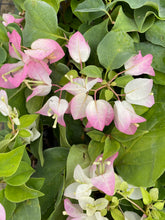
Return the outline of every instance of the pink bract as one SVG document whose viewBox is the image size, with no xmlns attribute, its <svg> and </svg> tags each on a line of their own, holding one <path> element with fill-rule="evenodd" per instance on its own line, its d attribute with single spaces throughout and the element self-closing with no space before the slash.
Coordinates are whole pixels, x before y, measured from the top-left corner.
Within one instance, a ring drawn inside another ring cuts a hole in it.
<svg viewBox="0 0 165 220">
<path fill-rule="evenodd" d="M 63 126 L 66 126 L 64 120 L 64 115 L 68 107 L 68 102 L 66 100 L 62 99 L 60 99 L 56 96 L 52 96 L 39 111 L 35 112 L 41 114 L 41 115 L 50 116 L 54 115 L 55 117 L 56 119 L 57 117 L 57 122 Z"/>
<path fill-rule="evenodd" d="M 0 202 L 0 220 L 6 220 L 6 213 L 4 208 Z"/>
<path fill-rule="evenodd" d="M 109 125 L 112 121 L 114 117 L 114 114 L 112 106 L 106 101 L 104 100 L 99 100 L 95 101 L 95 100 L 89 103 L 86 108 L 86 115 L 89 122 L 92 127 L 101 131 L 105 128 L 104 127 Z"/>
<path fill-rule="evenodd" d="M 4 13 L 2 16 L 2 17 L 4 21 L 2 22 L 4 26 L 6 26 L 11 23 L 17 23 L 17 24 L 21 23 L 24 19 L 25 18 L 15 18 L 13 15 Z"/>
<path fill-rule="evenodd" d="M 21 52 L 22 54 L 21 47 L 21 37 L 16 30 L 12 30 L 14 31 L 10 34 L 11 33 L 8 33 L 9 41 L 9 52 L 10 56 L 19 60 L 21 60 Z"/>
<path fill-rule="evenodd" d="M 79 63 L 86 62 L 88 60 L 90 53 L 90 48 L 88 44 L 85 39 L 81 33 L 77 31 L 75 34 L 73 34 L 69 40 L 67 47 L 68 47 L 69 53 L 71 57 L 75 62 Z"/>
<path fill-rule="evenodd" d="M 126 134 L 132 135 L 133 134 L 136 132 L 138 125 L 137 123 L 140 123 L 146 121 L 146 119 L 136 114 L 132 106 L 128 102 L 124 101 L 116 101 L 114 107 L 114 122 L 117 129 L 122 132 Z"/>
<path fill-rule="evenodd" d="M 26 78 L 28 70 L 27 65 L 25 64 L 21 61 L 17 62 L 19 63 L 5 64 L 0 68 L 0 87 L 4 88 L 8 88 L 10 89 L 18 87 L 23 81 Z"/>
<path fill-rule="evenodd" d="M 99 162 L 100 162 L 101 165 L 100 166 L 104 167 L 104 172 L 102 174 L 94 176 L 91 180 L 92 184 L 98 189 L 104 192 L 105 194 L 113 196 L 115 189 L 115 175 L 113 167 L 113 163 L 116 158 L 117 158 L 118 154 L 118 152 L 104 161 L 102 161 L 102 155 L 98 156 L 93 164 L 91 168 L 93 173 L 96 172 L 96 167 L 97 169 L 96 163 Z"/>
<path fill-rule="evenodd" d="M 147 54 L 146 56 L 142 57 L 141 52 L 140 50 L 139 53 L 139 54 L 130 58 L 124 65 L 126 70 L 125 74 L 131 75 L 135 75 L 148 74 L 154 76 L 155 74 L 155 73 L 151 65 L 153 57 L 151 54 Z"/>
<path fill-rule="evenodd" d="M 50 64 L 56 62 L 64 57 L 64 52 L 60 45 L 55 41 L 51 39 L 39 39 L 35 41 L 34 41 L 31 46 L 31 49 L 26 50 L 24 51 L 25 53 L 26 54 L 33 58 L 40 60 L 46 59 L 49 60 Z"/>
<path fill-rule="evenodd" d="M 69 199 L 64 199 L 64 207 L 66 212 L 70 217 L 74 217 L 75 220 L 75 218 L 77 219 L 81 219 L 79 220 L 83 219 L 81 217 L 87 216 L 83 213 L 83 211 L 79 205 L 77 204 L 72 204 Z"/>
<path fill-rule="evenodd" d="M 71 113 L 73 117 L 75 120 L 78 119 L 82 119 L 82 118 L 86 117 L 86 108 L 89 103 L 93 100 L 92 96 L 90 96 L 84 93 L 81 93 L 77 95 L 71 100 Z"/>
<path fill-rule="evenodd" d="M 85 79 L 77 77 L 78 78 L 73 79 L 73 81 L 68 83 L 67 84 L 63 86 L 61 90 L 65 90 L 73 95 L 76 95 L 82 93 L 86 93 L 98 82 L 102 82 L 102 79 L 98 78 L 91 78 Z"/>
</svg>

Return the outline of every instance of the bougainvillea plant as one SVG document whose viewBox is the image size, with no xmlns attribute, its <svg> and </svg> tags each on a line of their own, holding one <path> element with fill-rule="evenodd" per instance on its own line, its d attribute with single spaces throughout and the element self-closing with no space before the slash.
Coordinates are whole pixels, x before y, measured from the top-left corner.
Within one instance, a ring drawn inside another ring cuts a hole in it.
<svg viewBox="0 0 165 220">
<path fill-rule="evenodd" d="M 2 15 L 0 26 L 0 160 L 0 220 L 89 220 L 165 220 L 164 202 L 165 198 L 165 95 L 165 39 L 164 35 L 165 21 L 165 1 L 147 0 L 136 1 L 132 0 L 14 0 L 16 14 L 7 13 Z"/>
</svg>

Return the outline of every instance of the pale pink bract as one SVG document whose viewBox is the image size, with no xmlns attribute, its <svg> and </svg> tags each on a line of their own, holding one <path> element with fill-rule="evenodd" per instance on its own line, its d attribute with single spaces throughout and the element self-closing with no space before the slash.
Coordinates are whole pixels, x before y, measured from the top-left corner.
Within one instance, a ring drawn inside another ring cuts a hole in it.
<svg viewBox="0 0 165 220">
<path fill-rule="evenodd" d="M 114 112 L 112 107 L 107 101 L 103 100 L 99 99 L 101 100 L 94 100 L 90 102 L 89 103 L 86 108 L 86 115 L 89 122 L 92 127 L 101 131 L 103 130 L 105 126 L 108 126 L 112 121 L 114 117 Z"/>
<path fill-rule="evenodd" d="M 0 202 L 0 220 L 6 220 L 6 213 L 4 208 Z"/>
<path fill-rule="evenodd" d="M 90 48 L 88 44 L 85 39 L 81 33 L 77 31 L 75 34 L 73 34 L 69 40 L 67 47 L 68 47 L 69 53 L 72 59 L 76 62 L 81 64 L 82 62 L 86 62 L 88 60 L 90 53 Z"/>
<path fill-rule="evenodd" d="M 39 39 L 35 41 L 31 44 L 31 49 L 25 50 L 24 53 L 31 57 L 39 60 L 43 60 L 45 59 L 49 61 L 51 63 L 49 64 L 56 62 L 64 57 L 65 54 L 61 46 L 55 41 L 51 39 Z"/>
<path fill-rule="evenodd" d="M 126 70 L 125 74 L 131 75 L 135 75 L 148 74 L 152 76 L 155 76 L 155 74 L 154 70 L 151 65 L 153 57 L 151 54 L 147 54 L 146 56 L 142 57 L 141 51 L 139 51 L 139 54 L 132 57 L 124 64 Z"/>
<path fill-rule="evenodd" d="M 124 101 L 115 101 L 114 110 L 114 122 L 117 129 L 122 132 L 126 134 L 132 135 L 133 134 L 136 132 L 138 125 L 137 123 L 140 123 L 146 121 L 146 119 L 136 114 L 132 106 L 128 102 Z"/>
</svg>

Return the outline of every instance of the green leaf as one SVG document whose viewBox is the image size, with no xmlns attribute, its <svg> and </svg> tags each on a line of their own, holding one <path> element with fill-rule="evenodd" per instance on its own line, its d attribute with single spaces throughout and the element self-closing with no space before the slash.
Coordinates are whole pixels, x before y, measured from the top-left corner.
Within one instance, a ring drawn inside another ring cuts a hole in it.
<svg viewBox="0 0 165 220">
<path fill-rule="evenodd" d="M 7 25 L 7 29 L 10 33 L 14 31 L 12 30 L 16 30 L 21 37 L 22 40 L 22 31 L 19 25 L 15 23 L 11 23 Z M 20 16 L 20 18 L 21 18 L 21 17 Z"/>
<path fill-rule="evenodd" d="M 7 53 L 5 49 L 2 47 L 0 47 L 0 64 L 4 63 L 7 57 Z"/>
<path fill-rule="evenodd" d="M 4 178 L 5 182 L 9 184 L 9 185 L 16 186 L 22 185 L 27 182 L 30 177 L 32 174 L 33 172 L 34 174 L 34 169 L 25 162 L 21 161 L 21 162 L 17 170 L 12 176 Z"/>
<path fill-rule="evenodd" d="M 29 127 L 32 123 L 34 123 L 38 116 L 37 114 L 30 114 L 28 115 L 24 115 L 19 118 L 20 122 L 20 126 L 19 124 L 18 128 L 21 129 Z"/>
<path fill-rule="evenodd" d="M 23 32 L 24 45 L 26 46 L 30 46 L 33 41 L 38 39 L 39 38 L 46 38 L 55 40 L 58 38 L 59 32 L 57 21 L 57 14 L 54 9 L 54 8 L 45 2 L 41 1 L 33 0 L 27 0 L 24 5 L 26 13 L 25 16 L 26 23 Z"/>
<path fill-rule="evenodd" d="M 137 115 L 141 115 L 148 111 L 150 109 L 148 107 L 144 106 L 136 105 L 132 105 Z"/>
<path fill-rule="evenodd" d="M 65 114 L 66 131 L 66 136 L 68 141 L 70 145 L 77 144 L 85 143 L 86 139 L 86 134 L 85 136 L 84 128 L 81 121 L 79 120 L 74 120 L 71 115 L 67 114 L 66 116 Z"/>
<path fill-rule="evenodd" d="M 16 207 L 16 204 L 11 202 L 6 199 L 4 193 L 4 189 L 2 190 L 0 190 L 0 203 L 4 206 L 6 213 L 6 220 L 11 219 L 14 211 Z"/>
<path fill-rule="evenodd" d="M 44 163 L 43 148 L 43 134 L 41 134 L 39 138 L 35 141 L 31 143 L 31 151 L 34 156 L 40 161 L 42 167 Z"/>
<path fill-rule="evenodd" d="M 24 8 L 24 4 L 25 0 L 13 0 L 13 1 L 15 5 L 18 10 L 18 11 L 22 11 L 26 8 Z"/>
<path fill-rule="evenodd" d="M 115 23 L 112 29 L 114 31 L 126 31 L 124 32 L 138 31 L 137 25 L 136 25 L 135 21 L 131 18 L 127 17 L 124 13 L 121 6 L 120 7 L 117 18 L 116 19 Z"/>
<path fill-rule="evenodd" d="M 131 0 L 122 0 L 124 2 L 128 3 L 131 8 L 135 9 L 140 8 L 145 5 L 150 6 L 158 10 L 159 14 L 160 17 L 165 18 L 165 12 L 164 1 L 162 0 L 159 1 L 155 0 L 137 0 L 139 1 Z M 121 0 L 116 0 L 111 4 L 113 5 L 118 2 L 121 1 Z"/>
<path fill-rule="evenodd" d="M 155 84 L 164 85 L 165 85 L 165 73 L 160 72 L 155 70 L 155 76 L 151 77 L 153 80 Z"/>
<path fill-rule="evenodd" d="M 28 113 L 34 114 L 36 112 L 43 106 L 43 103 L 44 97 L 39 96 L 35 96 L 27 102 L 25 103 L 27 104 L 25 104 L 28 111 Z M 31 92 L 28 88 L 26 91 L 25 89 L 25 93 L 26 99 L 31 93 Z"/>
<path fill-rule="evenodd" d="M 165 133 L 165 116 L 164 118 L 165 112 L 165 104 L 160 102 L 162 99 L 164 102 L 164 88 L 161 96 L 160 90 L 158 95 L 159 99 L 158 101 L 156 96 L 155 100 L 159 102 L 154 105 L 144 116 L 147 120 L 146 122 L 141 124 L 138 130 L 135 134 L 133 139 L 123 144 L 127 147 L 124 148 L 124 146 L 121 148 L 119 156 L 117 160 L 117 166 L 116 166 L 118 173 L 132 185 L 148 187 L 149 186 L 154 186 L 155 182 L 164 171 L 165 163 L 164 156 L 165 150 L 164 146 L 165 140 L 164 131 Z M 123 141 L 120 136 L 121 143 Z M 113 132 L 112 135 L 114 138 Z"/>
<path fill-rule="evenodd" d="M 100 62 L 106 69 L 111 70 L 121 67 L 129 58 L 135 54 L 134 45 L 132 38 L 126 33 L 124 32 L 118 32 L 110 31 L 103 39 L 99 44 L 97 50 L 98 57 Z"/>
<path fill-rule="evenodd" d="M 149 193 L 151 197 L 152 201 L 154 201 L 154 202 L 158 200 L 159 196 L 159 192 L 158 188 L 151 188 L 149 192 Z"/>
<path fill-rule="evenodd" d="M 21 146 L 7 153 L 0 153 L 0 168 L 1 166 L 0 173 L 0 177 L 7 177 L 12 175 L 16 172 L 18 168 L 24 152 L 25 146 Z"/>
<path fill-rule="evenodd" d="M 143 197 L 143 202 L 145 205 L 149 205 L 152 201 L 151 197 L 148 191 L 146 190 L 142 187 L 140 187 L 141 192 Z"/>
<path fill-rule="evenodd" d="M 85 0 L 85 1 L 79 4 L 75 11 L 84 12 L 96 12 L 100 11 L 105 10 L 105 6 L 102 0 L 94 0 L 96 1 L 90 0 Z"/>
<path fill-rule="evenodd" d="M 41 189 L 41 191 L 46 194 L 45 195 L 44 197 L 40 198 L 40 204 L 42 212 L 42 215 L 44 215 L 48 216 L 52 212 L 54 207 L 54 203 L 56 199 L 61 186 L 61 182 L 63 181 L 63 173 L 65 169 L 66 161 L 68 153 L 68 149 L 60 147 L 55 147 L 44 151 L 44 158 L 45 162 L 42 168 L 38 162 L 36 169 L 36 174 L 35 172 L 34 177 L 41 177 L 45 178 L 45 181 L 43 186 Z"/>
<path fill-rule="evenodd" d="M 4 152 L 5 150 L 8 146 L 11 141 L 10 137 L 9 139 L 5 139 L 1 141 L 0 142 L 0 152 Z"/>
<path fill-rule="evenodd" d="M 131 75 L 127 75 L 119 77 L 113 82 L 116 83 L 116 86 L 123 88 L 125 87 L 127 83 L 134 79 Z"/>
<path fill-rule="evenodd" d="M 145 6 L 139 9 L 134 10 L 134 15 L 135 21 L 138 27 L 138 30 L 141 34 L 142 33 L 146 32 L 149 28 L 151 28 L 154 23 L 156 14 L 157 14 L 156 10 L 155 10 L 151 7 Z"/>
<path fill-rule="evenodd" d="M 97 78 L 102 78 L 102 70 L 96 66 L 92 65 L 88 65 L 90 66 L 87 66 L 80 71 L 80 73 L 85 75 L 89 77 L 95 78 L 99 77 Z"/>
<path fill-rule="evenodd" d="M 75 167 L 79 164 L 82 168 L 86 168 L 90 163 L 89 155 L 87 150 L 88 150 L 86 145 L 73 145 L 70 150 L 69 153 L 67 160 L 67 170 L 66 185 L 69 185 L 73 180 L 73 175 Z"/>
<path fill-rule="evenodd" d="M 159 45 L 165 47 L 165 21 L 156 21 L 149 30 L 145 33 L 146 37 L 147 40 L 154 44 Z"/>
<path fill-rule="evenodd" d="M 53 66 L 51 77 L 52 79 L 52 83 L 56 83 L 55 84 L 60 82 L 65 75 L 66 74 L 71 70 L 66 65 L 62 63 L 58 63 L 58 64 Z"/>
<path fill-rule="evenodd" d="M 31 133 L 26 129 L 22 129 L 20 130 L 18 135 L 24 138 L 25 137 L 30 137 L 31 135 Z"/>
<path fill-rule="evenodd" d="M 157 202 L 153 205 L 156 209 L 161 210 L 164 208 L 164 202 Z"/>
<path fill-rule="evenodd" d="M 121 210 L 120 212 L 119 210 L 115 208 L 116 209 L 112 209 L 111 212 L 111 214 L 114 220 L 124 220 L 125 219 L 122 213 L 121 214 Z"/>
<path fill-rule="evenodd" d="M 20 115 L 27 114 L 27 110 L 25 106 L 26 101 L 24 91 L 25 93 L 25 89 L 24 86 L 21 86 L 21 87 L 14 89 L 10 89 L 6 90 L 6 91 L 8 95 L 9 105 L 16 108 L 20 114 Z"/>
<path fill-rule="evenodd" d="M 117 152 L 119 151 L 120 147 L 120 143 L 113 139 L 110 139 L 110 138 L 108 135 L 105 141 L 103 156 L 103 160 L 105 160 L 113 155 Z"/>
<path fill-rule="evenodd" d="M 17 186 L 13 186 L 7 185 L 5 189 L 5 195 L 6 197 L 9 201 L 18 203 L 19 202 L 25 201 L 25 200 L 37 198 L 43 196 L 44 194 L 36 190 L 30 188 L 25 185 Z"/>
<path fill-rule="evenodd" d="M 35 199 L 31 199 L 24 202 L 18 204 L 16 209 L 13 215 L 12 220 L 22 220 L 22 216 L 24 220 L 33 220 L 31 219 L 37 220 L 41 220 L 41 216 L 40 205 L 38 200 L 37 198 Z"/>
<path fill-rule="evenodd" d="M 92 27 L 86 32 L 84 34 L 85 39 L 87 40 L 89 45 L 91 49 L 91 53 L 88 61 L 94 65 L 98 66 L 99 61 L 98 60 L 97 51 L 97 47 L 99 43 L 108 32 L 108 24 L 109 20 L 107 18 L 106 20 L 102 22 L 97 25 L 95 25 Z M 96 37 L 93 37 L 94 36 Z"/>
<path fill-rule="evenodd" d="M 47 3 L 53 7 L 55 9 L 56 13 L 58 12 L 60 7 L 60 3 L 63 1 L 66 1 L 64 0 L 55 0 L 57 1 L 51 0 L 42 0 Z"/>
<path fill-rule="evenodd" d="M 104 142 L 105 140 L 105 138 L 103 137 L 105 137 L 103 132 L 96 130 L 91 130 L 93 131 L 89 131 L 87 134 L 92 140 L 100 142 Z"/>
<path fill-rule="evenodd" d="M 62 215 L 61 213 L 63 212 L 64 208 L 64 201 L 61 201 L 60 205 L 53 211 L 47 220 L 53 220 L 57 219 L 62 220 L 66 220 L 66 216 Z"/>
<path fill-rule="evenodd" d="M 66 135 L 66 127 L 59 125 L 60 133 L 60 146 L 62 147 L 66 147 L 70 148 L 71 146 L 68 141 Z"/>
<path fill-rule="evenodd" d="M 105 89 L 105 100 L 108 101 L 112 99 L 114 94 L 113 93 L 113 92 L 107 89 L 106 91 Z"/>
<path fill-rule="evenodd" d="M 90 0 L 85 0 L 85 1 L 81 3 L 81 1 L 74 10 L 76 12 L 81 12 L 85 13 L 83 14 L 85 17 L 86 13 L 89 17 L 89 21 L 91 21 L 104 15 L 105 14 L 105 10 L 106 10 L 105 6 L 102 0 L 94 0 L 96 1 Z M 87 14 L 88 13 L 90 14 Z"/>
<path fill-rule="evenodd" d="M 46 178 L 37 178 L 31 177 L 33 178 L 30 178 L 26 184 L 27 186 L 34 189 L 39 190 L 41 189 L 44 183 L 45 179 Z"/>
<path fill-rule="evenodd" d="M 88 147 L 88 153 L 92 163 L 94 162 L 97 157 L 97 156 L 101 154 L 104 148 L 104 143 L 99 142 L 92 140 L 91 140 Z"/>
<path fill-rule="evenodd" d="M 0 41 L 1 43 L 5 42 L 9 42 L 8 41 L 7 31 L 5 27 L 1 22 L 0 25 Z"/>
</svg>

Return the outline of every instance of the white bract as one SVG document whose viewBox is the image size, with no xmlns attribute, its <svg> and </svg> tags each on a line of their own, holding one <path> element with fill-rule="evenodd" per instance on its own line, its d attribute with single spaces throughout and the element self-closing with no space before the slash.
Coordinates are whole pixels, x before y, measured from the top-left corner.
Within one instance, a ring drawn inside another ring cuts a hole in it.
<svg viewBox="0 0 165 220">
<path fill-rule="evenodd" d="M 151 79 L 139 78 L 131 81 L 125 86 L 124 91 L 126 94 L 126 101 L 132 104 L 143 105 L 141 106 L 151 107 L 154 103 L 154 98 L 153 93 L 151 93 L 152 88 L 153 84 L 153 80 Z"/>
</svg>

